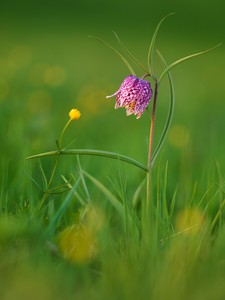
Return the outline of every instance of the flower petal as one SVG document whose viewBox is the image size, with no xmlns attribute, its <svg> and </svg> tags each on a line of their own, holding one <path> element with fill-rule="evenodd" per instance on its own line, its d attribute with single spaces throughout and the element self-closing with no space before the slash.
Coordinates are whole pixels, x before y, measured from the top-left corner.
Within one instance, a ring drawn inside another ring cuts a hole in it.
<svg viewBox="0 0 225 300">
<path fill-rule="evenodd" d="M 130 75 L 125 78 L 117 92 L 111 96 L 107 96 L 107 98 L 109 98 L 113 96 L 116 96 L 116 100 L 115 109 L 122 107 L 125 107 L 127 116 L 133 114 L 137 116 L 137 119 L 140 118 L 146 108 L 147 107 L 152 96 L 152 91 L 151 86 L 149 82 L 143 79 L 141 79 L 133 75 Z"/>
<path fill-rule="evenodd" d="M 118 91 L 111 95 L 107 96 L 106 97 L 106 98 L 110 98 L 115 96 L 119 93 L 119 89 Z"/>
</svg>

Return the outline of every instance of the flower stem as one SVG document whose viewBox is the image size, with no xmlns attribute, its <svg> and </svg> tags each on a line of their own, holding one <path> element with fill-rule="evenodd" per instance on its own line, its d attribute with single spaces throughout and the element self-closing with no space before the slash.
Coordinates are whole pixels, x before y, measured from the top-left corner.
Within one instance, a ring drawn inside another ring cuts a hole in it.
<svg viewBox="0 0 225 300">
<path fill-rule="evenodd" d="M 151 184 L 152 168 L 153 148 L 154 130 L 155 126 L 156 108 L 158 92 L 158 83 L 157 81 L 155 82 L 154 93 L 153 106 L 151 118 L 150 132 L 149 139 L 149 145 L 148 158 L 148 162 L 147 185 L 147 190 L 146 209 L 146 213 L 147 227 L 149 224 L 149 212 L 151 197 Z"/>
<path fill-rule="evenodd" d="M 46 190 L 45 190 L 41 199 L 40 204 L 38 211 L 39 212 L 42 208 L 44 204 L 49 196 L 49 191 L 51 187 L 54 176 L 59 162 L 60 154 L 60 150 L 58 151 L 59 153 L 56 158 L 53 169 L 51 173 L 50 178 L 47 185 Z"/>
<path fill-rule="evenodd" d="M 62 139 L 65 132 L 65 131 L 72 120 L 71 118 L 70 118 L 64 127 L 61 133 L 58 141 L 56 141 L 57 147 L 58 148 L 57 153 L 58 151 L 54 166 L 51 173 L 50 178 L 47 185 L 46 190 L 44 193 L 40 202 L 39 210 L 37 211 L 40 211 L 47 199 L 49 195 L 48 193 L 52 184 L 59 161 L 61 149 Z"/>
<path fill-rule="evenodd" d="M 71 118 L 70 118 L 64 127 L 61 133 L 60 137 L 58 141 L 58 145 L 60 149 L 61 148 L 61 144 L 63 135 L 64 135 L 65 131 L 72 120 Z"/>
<path fill-rule="evenodd" d="M 143 79 L 147 77 L 151 77 L 151 75 L 152 74 L 149 73 L 145 74 L 145 75 L 140 78 Z"/>
</svg>

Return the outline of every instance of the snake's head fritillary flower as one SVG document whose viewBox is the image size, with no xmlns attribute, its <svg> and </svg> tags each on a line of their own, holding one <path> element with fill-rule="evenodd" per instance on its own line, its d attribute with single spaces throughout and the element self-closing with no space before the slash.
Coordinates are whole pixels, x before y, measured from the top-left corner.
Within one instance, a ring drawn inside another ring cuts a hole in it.
<svg viewBox="0 0 225 300">
<path fill-rule="evenodd" d="M 118 91 L 112 95 L 106 97 L 106 98 L 110 98 L 111 97 L 116 96 L 116 100 L 115 109 L 123 107 L 125 107 L 127 116 L 134 114 L 138 120 L 140 118 L 144 111 L 147 107 L 152 96 L 152 90 L 151 86 L 149 82 L 143 79 L 137 77 L 133 75 L 129 75 L 129 76 L 125 78 L 120 87 Z"/>
<path fill-rule="evenodd" d="M 79 110 L 75 109 L 71 109 L 69 113 L 69 116 L 71 120 L 78 120 L 80 118 L 81 114 Z"/>
</svg>

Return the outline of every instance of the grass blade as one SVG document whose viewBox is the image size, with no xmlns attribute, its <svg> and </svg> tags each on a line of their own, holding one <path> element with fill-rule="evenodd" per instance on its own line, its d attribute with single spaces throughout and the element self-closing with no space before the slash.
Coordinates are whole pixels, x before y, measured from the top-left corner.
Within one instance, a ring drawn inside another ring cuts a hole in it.
<svg viewBox="0 0 225 300">
<path fill-rule="evenodd" d="M 77 180 L 68 194 L 65 200 L 61 205 L 57 212 L 56 213 L 54 217 L 51 221 L 48 228 L 47 229 L 47 233 L 53 233 L 57 227 L 66 209 L 70 203 L 72 198 L 73 198 L 74 194 L 78 187 L 80 183 L 80 178 L 77 179 L 79 180 Z"/>
<path fill-rule="evenodd" d="M 74 191 L 74 195 L 75 195 L 82 206 L 87 206 L 87 202 L 86 204 L 85 202 L 82 198 L 77 191 Z M 65 183 L 65 184 L 69 187 L 67 188 L 71 190 L 73 186 L 71 185 L 70 181 L 66 179 L 62 174 L 61 176 L 62 178 Z"/>
<path fill-rule="evenodd" d="M 81 174 L 79 174 L 83 185 L 86 196 L 88 202 L 90 203 L 92 202 L 91 199 L 90 194 L 88 190 L 87 185 L 84 178 L 83 173 L 80 162 L 79 155 L 77 155 L 77 160 L 79 172 Z"/>
<path fill-rule="evenodd" d="M 97 188 L 104 194 L 112 205 L 119 213 L 123 218 L 125 213 L 124 208 L 122 204 L 107 188 L 99 181 L 91 175 L 85 171 L 83 169 L 83 174 L 90 180 L 94 183 Z"/>
<path fill-rule="evenodd" d="M 59 155 L 86 155 L 99 156 L 113 159 L 117 159 L 133 165 L 141 169 L 146 172 L 148 172 L 148 168 L 137 161 L 131 158 L 124 155 L 118 154 L 117 153 L 100 150 L 86 149 L 66 149 L 68 150 L 63 150 L 59 151 L 57 150 L 43 153 L 27 157 L 26 159 L 33 159 L 43 157 Z"/>
<path fill-rule="evenodd" d="M 109 44 L 101 39 L 93 36 L 89 36 L 89 37 L 94 39 L 102 43 L 114 51 L 122 60 L 128 68 L 130 70 L 131 74 L 136 75 L 134 70 L 129 63 L 122 54 Z"/>
<path fill-rule="evenodd" d="M 179 64 L 190 59 L 194 58 L 203 54 L 205 54 L 215 49 L 221 45 L 222 44 L 219 44 L 207 50 L 196 53 L 182 58 L 178 60 L 166 67 L 166 68 L 162 73 L 160 77 L 159 78 L 158 83 L 159 85 L 161 81 L 164 76 L 173 68 Z"/>
<path fill-rule="evenodd" d="M 154 49 L 156 39 L 158 32 L 159 29 L 163 21 L 168 17 L 174 14 L 175 13 L 171 13 L 167 15 L 163 18 L 161 20 L 158 24 L 153 35 L 150 46 L 149 45 L 148 58 L 148 66 L 150 75 L 152 75 L 155 80 L 156 78 L 156 77 L 154 73 L 153 67 L 153 63 Z"/>
<path fill-rule="evenodd" d="M 170 96 L 171 94 L 170 101 L 170 105 L 167 119 L 161 136 L 157 145 L 154 151 L 152 159 L 152 166 L 162 146 L 169 129 L 171 124 L 174 110 L 175 97 L 174 93 L 174 89 L 172 77 L 171 78 L 170 72 L 167 72 L 168 80 L 169 78 L 170 92 Z M 167 66 L 165 61 L 161 54 L 160 54 L 158 50 L 158 55 L 159 55 L 165 67 L 166 66 Z"/>
<path fill-rule="evenodd" d="M 178 186 L 177 186 L 173 194 L 170 206 L 169 213 L 169 224 L 173 225 L 172 224 L 172 221 L 175 207 L 176 201 L 177 192 L 178 190 Z"/>
<path fill-rule="evenodd" d="M 143 187 L 144 186 L 146 182 L 146 177 L 138 186 L 133 196 L 132 201 L 132 207 L 135 208 L 136 208 L 139 201 L 140 201 L 139 196 Z"/>
<path fill-rule="evenodd" d="M 218 220 L 219 222 L 220 216 L 222 213 L 223 208 L 225 205 L 225 198 L 222 202 L 221 204 L 220 202 L 220 206 L 211 224 L 211 230 L 213 230 L 217 222 Z"/>
<path fill-rule="evenodd" d="M 133 228 L 136 237 L 139 236 L 139 222 L 135 215 L 134 214 L 133 215 L 131 210 L 128 210 L 128 207 L 126 207 L 99 181 L 91 175 L 85 171 L 83 169 L 83 174 L 104 194 L 111 204 L 117 211 L 121 216 L 124 222 L 125 228 L 124 227 L 125 233 L 126 235 L 127 233 L 128 228 Z"/>
<path fill-rule="evenodd" d="M 148 72 L 147 68 L 144 67 L 141 62 L 138 61 L 135 57 L 127 48 L 119 38 L 117 34 L 115 34 L 117 33 L 113 31 L 114 34 L 116 38 L 120 45 L 128 55 L 138 67 L 139 67 L 144 71 L 148 73 Z"/>
<path fill-rule="evenodd" d="M 34 184 L 40 191 L 43 191 L 43 189 L 34 178 L 25 171 L 24 172 L 24 173 Z"/>
<path fill-rule="evenodd" d="M 168 176 L 168 162 L 167 160 L 165 168 L 164 181 L 163 188 L 162 203 L 163 201 L 162 206 L 163 214 L 166 219 L 167 224 L 169 219 L 169 214 L 167 204 L 167 192 Z"/>
<path fill-rule="evenodd" d="M 48 188 L 48 181 L 45 174 L 41 161 L 39 161 L 39 168 L 41 172 L 43 185 L 43 189 L 45 192 Z"/>
</svg>

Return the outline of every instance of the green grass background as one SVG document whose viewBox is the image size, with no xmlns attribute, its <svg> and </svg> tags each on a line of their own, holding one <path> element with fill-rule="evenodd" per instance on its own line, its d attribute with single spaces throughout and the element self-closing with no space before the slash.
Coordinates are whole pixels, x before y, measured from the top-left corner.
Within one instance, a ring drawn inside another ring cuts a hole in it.
<svg viewBox="0 0 225 300">
<path fill-rule="evenodd" d="M 177 13 L 164 22 L 160 30 L 156 45 L 168 63 L 187 55 L 204 50 L 224 41 L 225 4 L 221 1 L 148 1 L 65 1 L 1 1 L 0 8 L 0 209 L 0 291 L 1 299 L 124 299 L 213 299 L 225 299 L 224 253 L 225 245 L 223 211 L 213 235 L 208 229 L 194 237 L 169 241 L 164 248 L 155 241 L 148 250 L 136 248 L 131 242 L 132 253 L 128 255 L 122 246 L 123 234 L 121 221 L 100 191 L 90 184 L 89 189 L 95 203 L 111 216 L 107 222 L 110 235 L 96 261 L 83 266 L 71 264 L 60 258 L 53 257 L 41 234 L 46 226 L 44 220 L 34 214 L 41 196 L 27 174 L 42 184 L 39 161 L 25 161 L 26 156 L 55 149 L 55 142 L 68 119 L 68 111 L 75 106 L 82 114 L 80 120 L 70 126 L 64 138 L 65 146 L 75 139 L 73 148 L 87 148 L 114 151 L 135 158 L 143 164 L 147 163 L 149 120 L 147 112 L 139 121 L 132 117 L 126 118 L 124 110 L 114 110 L 114 100 L 104 98 L 116 91 L 129 70 L 112 51 L 88 36 L 95 35 L 120 48 L 111 31 L 116 32 L 129 49 L 146 65 L 148 47 L 155 28 L 161 18 L 172 11 Z M 203 210 L 207 207 L 207 221 L 212 223 L 224 198 L 225 144 L 224 135 L 225 117 L 224 90 L 225 67 L 224 45 L 203 56 L 180 65 L 172 71 L 176 98 L 174 119 L 160 156 L 153 169 L 155 201 L 160 198 L 157 188 L 165 192 L 169 204 L 177 187 L 177 193 L 175 209 L 176 213 L 190 205 L 198 205 L 203 198 Z M 82 167 L 104 183 L 114 193 L 124 193 L 128 203 L 144 176 L 142 172 L 131 166 L 101 158 L 81 157 Z M 165 79 L 160 90 L 158 101 L 155 139 L 159 138 L 166 118 L 169 102 L 168 85 Z M 68 175 L 76 170 L 76 159 L 68 157 L 61 160 L 55 183 L 61 182 L 60 174 Z M 65 216 L 62 227 L 71 223 L 77 210 L 73 206 Z M 42 159 L 43 171 L 49 176 L 54 159 Z M 163 182 L 167 161 L 168 165 L 167 188 Z M 162 223 L 158 238 L 167 236 Z M 64 196 L 58 196 L 56 206 L 63 201 Z M 157 69 L 160 74 L 160 63 L 156 56 Z"/>
</svg>

